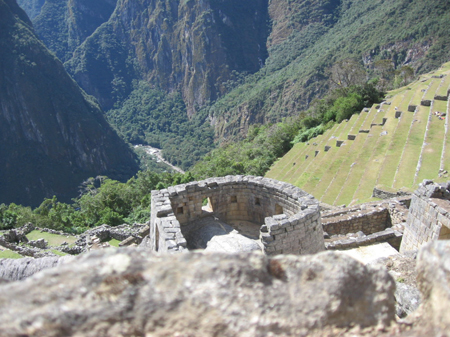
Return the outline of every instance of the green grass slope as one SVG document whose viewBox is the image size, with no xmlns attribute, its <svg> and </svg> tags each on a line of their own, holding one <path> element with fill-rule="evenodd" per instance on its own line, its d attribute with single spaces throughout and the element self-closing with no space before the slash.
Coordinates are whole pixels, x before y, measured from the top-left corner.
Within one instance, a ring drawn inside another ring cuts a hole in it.
<svg viewBox="0 0 450 337">
<path fill-rule="evenodd" d="M 354 204 L 371 201 L 373 188 L 377 186 L 389 190 L 401 189 L 414 190 L 423 179 L 433 179 L 437 181 L 443 181 L 447 179 L 446 171 L 450 170 L 450 150 L 448 132 L 448 113 L 450 113 L 448 99 L 450 88 L 450 62 L 436 71 L 422 75 L 419 79 L 407 86 L 388 93 L 386 101 L 367 109 L 327 131 L 324 135 L 313 139 L 306 143 L 296 144 L 285 156 L 275 163 L 266 176 L 291 183 L 310 193 L 323 202 L 335 205 Z M 348 135 L 356 135 L 354 140 L 349 139 Z M 426 100 L 430 101 L 429 107 Z"/>
</svg>

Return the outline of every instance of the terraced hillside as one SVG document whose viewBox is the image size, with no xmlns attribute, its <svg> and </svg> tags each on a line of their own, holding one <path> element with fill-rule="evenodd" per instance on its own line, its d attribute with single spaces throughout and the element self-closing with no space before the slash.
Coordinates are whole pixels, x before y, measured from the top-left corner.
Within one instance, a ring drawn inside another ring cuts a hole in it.
<svg viewBox="0 0 450 337">
<path fill-rule="evenodd" d="M 449 106 L 448 99 L 450 92 L 450 63 L 446 63 L 437 71 L 423 75 L 416 81 L 407 86 L 388 93 L 386 101 L 365 109 L 360 113 L 332 128 L 323 135 L 313 139 L 306 143 L 298 143 L 285 156 L 275 163 L 266 176 L 291 183 L 310 193 L 323 202 L 334 205 L 355 204 L 371 201 L 374 186 L 387 190 L 414 190 L 423 179 L 433 179 L 437 181 L 447 180 L 447 172 L 450 168 L 450 141 L 448 133 Z"/>
</svg>

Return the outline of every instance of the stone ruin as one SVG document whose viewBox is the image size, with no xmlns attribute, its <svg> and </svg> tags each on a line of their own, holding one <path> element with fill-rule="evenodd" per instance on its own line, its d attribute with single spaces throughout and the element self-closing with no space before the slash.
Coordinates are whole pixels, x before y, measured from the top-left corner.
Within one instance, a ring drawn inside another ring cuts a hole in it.
<svg viewBox="0 0 450 337">
<path fill-rule="evenodd" d="M 0 239 L 0 245 L 24 256 L 40 257 L 54 255 L 49 249 L 55 249 L 73 255 L 108 245 L 108 241 L 113 238 L 121 241 L 119 246 L 139 245 L 153 251 L 170 253 L 199 249 L 212 252 L 238 252 L 258 250 L 270 255 L 285 254 L 310 254 L 325 250 L 346 250 L 385 242 L 402 253 L 420 248 L 424 243 L 440 239 L 450 239 L 450 183 L 436 184 L 426 179 L 412 196 L 403 192 L 394 194 L 377 189 L 377 195 L 385 200 L 348 207 L 335 207 L 319 203 L 309 194 L 292 185 L 271 179 L 251 176 L 227 176 L 175 186 L 159 191 L 152 191 L 152 220 L 145 224 L 125 225 L 114 227 L 103 225 L 80 235 L 74 245 L 63 244 L 59 247 L 48 247 L 45 241 L 27 242 L 26 234 L 35 228 L 32 224 L 6 232 Z M 65 234 L 42 228 L 56 234 Z"/>
<path fill-rule="evenodd" d="M 261 250 L 268 255 L 285 254 L 313 254 L 325 249 L 318 202 L 309 194 L 290 184 L 262 177 L 246 176 L 229 176 L 214 178 L 171 187 L 158 191 L 152 191 L 150 232 L 140 245 L 158 252 L 179 252 L 200 248 L 210 251 L 221 251 L 234 252 L 254 250 Z"/>
<path fill-rule="evenodd" d="M 390 244 L 394 249 L 399 250 L 405 226 L 409 211 L 411 196 L 403 196 L 384 200 L 362 204 L 350 207 L 338 207 L 322 211 L 321 218 L 325 239 L 325 245 L 327 250 L 341 250 L 350 249 L 386 242 Z"/>
<path fill-rule="evenodd" d="M 442 184 L 433 183 L 431 180 L 424 180 L 413 194 L 406 227 L 404 233 L 400 249 L 401 253 L 412 250 L 418 249 L 428 242 L 439 240 L 450 240 L 450 182 Z"/>
<path fill-rule="evenodd" d="M 418 249 L 423 243 L 434 240 L 450 238 L 450 217 L 447 212 L 450 208 L 450 194 L 448 184 L 438 185 L 426 180 L 412 196 L 404 192 L 393 194 L 379 190 L 377 196 L 387 198 L 383 200 L 350 207 L 336 207 L 320 205 L 312 196 L 292 185 L 267 178 L 248 176 L 229 176 L 222 178 L 213 178 L 172 187 L 159 191 L 152 191 L 152 214 L 149 233 L 140 245 L 159 252 L 180 252 L 195 249 L 204 249 L 208 251 L 237 252 L 242 251 L 261 250 L 269 255 L 284 254 L 309 254 L 324 250 L 344 250 L 386 242 L 396 249 L 402 251 Z"/>
</svg>

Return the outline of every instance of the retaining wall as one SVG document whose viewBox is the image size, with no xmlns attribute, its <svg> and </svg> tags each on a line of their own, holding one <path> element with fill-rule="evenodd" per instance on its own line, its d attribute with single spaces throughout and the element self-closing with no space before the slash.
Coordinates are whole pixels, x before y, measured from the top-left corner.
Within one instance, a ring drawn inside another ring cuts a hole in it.
<svg viewBox="0 0 450 337">
<path fill-rule="evenodd" d="M 329 218 L 323 218 L 322 220 L 323 230 L 330 235 L 334 235 L 350 233 L 355 233 L 361 231 L 366 235 L 381 231 L 390 226 L 390 220 L 388 208 L 379 207 L 379 208 L 368 210 L 364 210 L 348 215 L 341 215 L 337 217 Z"/>
<path fill-rule="evenodd" d="M 385 230 L 357 238 L 353 239 L 347 239 L 334 241 L 325 243 L 327 250 L 340 250 L 356 248 L 383 242 L 387 242 L 393 247 L 398 250 L 402 239 L 402 233 L 391 228 L 384 229 Z"/>
<path fill-rule="evenodd" d="M 404 225 L 407 219 L 411 196 L 406 196 L 386 200 L 358 205 L 356 206 L 330 210 L 322 213 L 322 221 L 323 229 L 328 235 L 325 243 L 326 249 L 333 250 L 349 249 L 381 242 L 387 242 L 396 249 L 399 249 L 402 238 Z"/>
</svg>

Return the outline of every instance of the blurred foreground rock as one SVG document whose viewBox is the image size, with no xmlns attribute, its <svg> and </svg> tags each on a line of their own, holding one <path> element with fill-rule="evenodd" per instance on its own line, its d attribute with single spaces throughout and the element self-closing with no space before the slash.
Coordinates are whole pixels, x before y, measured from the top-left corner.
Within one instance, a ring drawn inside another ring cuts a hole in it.
<svg viewBox="0 0 450 337">
<path fill-rule="evenodd" d="M 422 319 L 431 323 L 436 331 L 448 333 L 450 330 L 450 240 L 436 241 L 424 246 L 420 251 L 417 260 L 417 279 L 418 287 L 422 295 Z"/>
<path fill-rule="evenodd" d="M 41 272 L 23 281 L 0 284 L 0 303 L 8 303 L 7 310 L 0 310 L 0 336 L 9 336 L 206 336 L 265 336 L 306 335 L 310 330 L 330 326 L 387 326 L 394 320 L 394 281 L 387 271 L 364 265 L 349 257 L 336 253 L 326 252 L 308 256 L 279 256 L 272 258 L 256 253 L 234 255 L 193 253 L 156 256 L 137 249 L 122 249 L 114 251 L 102 250 L 79 256 L 72 261 Z"/>
</svg>

